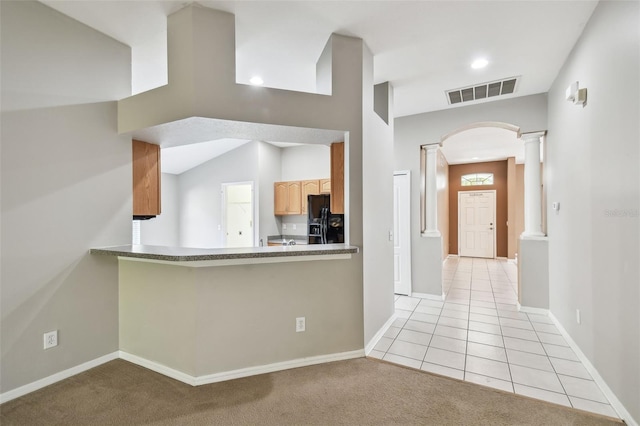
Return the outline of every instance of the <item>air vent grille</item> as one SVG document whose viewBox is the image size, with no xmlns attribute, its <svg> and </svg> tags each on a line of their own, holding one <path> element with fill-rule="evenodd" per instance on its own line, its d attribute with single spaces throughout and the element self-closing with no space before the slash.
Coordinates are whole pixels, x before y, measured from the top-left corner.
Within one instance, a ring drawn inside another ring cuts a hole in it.
<svg viewBox="0 0 640 426">
<path fill-rule="evenodd" d="M 511 77 L 502 80 L 484 83 L 478 85 L 467 87 L 446 91 L 446 93 L 449 104 L 454 104 L 488 98 L 515 93 L 519 81 L 519 77 Z"/>
</svg>

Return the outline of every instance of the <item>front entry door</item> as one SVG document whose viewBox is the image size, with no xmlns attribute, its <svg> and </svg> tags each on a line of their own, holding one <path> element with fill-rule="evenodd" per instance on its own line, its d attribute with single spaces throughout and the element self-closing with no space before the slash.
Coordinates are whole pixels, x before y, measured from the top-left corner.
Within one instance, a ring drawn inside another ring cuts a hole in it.
<svg viewBox="0 0 640 426">
<path fill-rule="evenodd" d="M 458 216 L 459 256 L 487 258 L 495 258 L 495 213 L 496 195 L 495 191 L 460 191 L 458 194 Z"/>
</svg>

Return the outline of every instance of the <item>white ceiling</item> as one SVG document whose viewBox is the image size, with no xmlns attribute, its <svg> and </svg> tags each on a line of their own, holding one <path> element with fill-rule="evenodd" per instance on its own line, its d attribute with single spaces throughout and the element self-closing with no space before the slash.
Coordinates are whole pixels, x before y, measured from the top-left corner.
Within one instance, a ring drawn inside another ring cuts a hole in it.
<svg viewBox="0 0 640 426">
<path fill-rule="evenodd" d="M 199 4 L 233 13 L 236 20 L 237 82 L 248 84 L 252 75 L 261 74 L 266 86 L 309 92 L 315 91 L 315 63 L 332 32 L 363 38 L 374 55 L 374 83 L 390 81 L 395 89 L 395 117 L 449 108 L 444 94 L 446 90 L 518 75 L 522 76 L 516 96 L 547 92 L 558 71 L 583 29 L 597 2 L 593 1 L 337 1 L 205 1 Z M 189 2 L 182 1 L 143 0 L 89 1 L 41 0 L 46 4 L 132 47 L 135 86 L 147 90 L 149 85 L 166 83 L 166 16 Z M 471 70 L 470 63 L 481 55 L 491 62 L 484 70 Z"/>
<path fill-rule="evenodd" d="M 248 140 L 224 138 L 220 140 L 198 143 L 166 148 L 162 149 L 161 162 L 161 172 L 178 175 L 207 161 L 239 147 L 251 141 Z"/>
<path fill-rule="evenodd" d="M 201 5 L 231 12 L 236 16 L 236 48 L 237 82 L 248 84 L 251 76 L 260 75 L 268 87 L 311 92 L 315 91 L 315 64 L 331 33 L 361 37 L 374 54 L 374 83 L 390 81 L 395 90 L 394 105 L 396 117 L 456 107 L 448 105 L 444 91 L 514 76 L 521 76 L 516 93 L 497 98 L 515 97 L 547 92 L 598 1 L 534 1 L 406 1 L 398 0 L 376 1 L 225 1 L 203 0 Z M 72 1 L 64 0 L 40 0 L 45 4 L 132 47 L 132 86 L 135 94 L 166 83 L 166 16 L 190 2 L 157 0 Z M 471 70 L 470 63 L 480 55 L 489 59 L 489 66 L 480 70 Z M 489 102 L 494 99 L 474 102 Z"/>
</svg>

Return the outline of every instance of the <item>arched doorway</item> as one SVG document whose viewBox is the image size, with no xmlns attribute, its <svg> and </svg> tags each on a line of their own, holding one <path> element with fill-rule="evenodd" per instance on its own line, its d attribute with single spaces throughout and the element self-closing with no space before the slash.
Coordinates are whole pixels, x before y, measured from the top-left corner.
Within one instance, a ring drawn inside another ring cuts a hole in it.
<svg viewBox="0 0 640 426">
<path fill-rule="evenodd" d="M 496 122 L 477 122 L 462 126 L 446 134 L 441 139 L 439 143 L 423 146 L 423 165 L 422 169 L 424 186 L 422 208 L 422 235 L 428 239 L 438 240 L 436 246 L 442 247 L 442 260 L 452 256 L 460 258 L 469 257 L 509 260 L 511 266 L 507 268 L 517 291 L 517 273 L 515 266 L 518 257 L 519 239 L 525 229 L 525 197 L 524 184 L 525 140 L 535 140 L 536 144 L 527 144 L 529 163 L 527 170 L 542 174 L 543 156 L 532 162 L 531 147 L 542 151 L 543 137 L 527 134 L 522 137 L 519 127 L 508 123 Z M 444 298 L 454 278 L 449 271 L 443 271 L 441 277 Z M 480 233 L 473 220 L 478 211 L 486 215 L 486 222 Z M 474 210 L 472 201 L 482 200 L 485 195 L 495 199 Z M 541 186 L 542 192 L 537 194 L 538 200 L 537 208 L 543 211 L 540 207 L 540 200 L 545 192 Z M 476 250 L 484 243 L 489 250 L 484 252 Z M 459 200 L 466 200 L 464 209 L 459 208 Z M 467 229 L 460 230 L 462 224 L 469 225 Z M 531 189 L 527 193 L 531 200 Z M 469 216 L 461 216 L 470 211 Z M 544 221 L 544 213 L 539 220 Z"/>
</svg>

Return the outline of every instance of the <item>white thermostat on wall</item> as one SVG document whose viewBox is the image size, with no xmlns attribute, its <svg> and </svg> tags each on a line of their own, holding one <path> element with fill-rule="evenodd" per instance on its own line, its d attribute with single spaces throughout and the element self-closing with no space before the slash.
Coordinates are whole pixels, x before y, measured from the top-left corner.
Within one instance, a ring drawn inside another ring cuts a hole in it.
<svg viewBox="0 0 640 426">
<path fill-rule="evenodd" d="M 559 211 L 560 207 L 560 203 L 558 202 L 553 202 L 552 205 L 552 209 L 556 211 Z"/>
<path fill-rule="evenodd" d="M 567 101 L 574 101 L 579 89 L 579 82 L 575 81 L 571 85 L 567 87 L 565 95 Z"/>
</svg>

